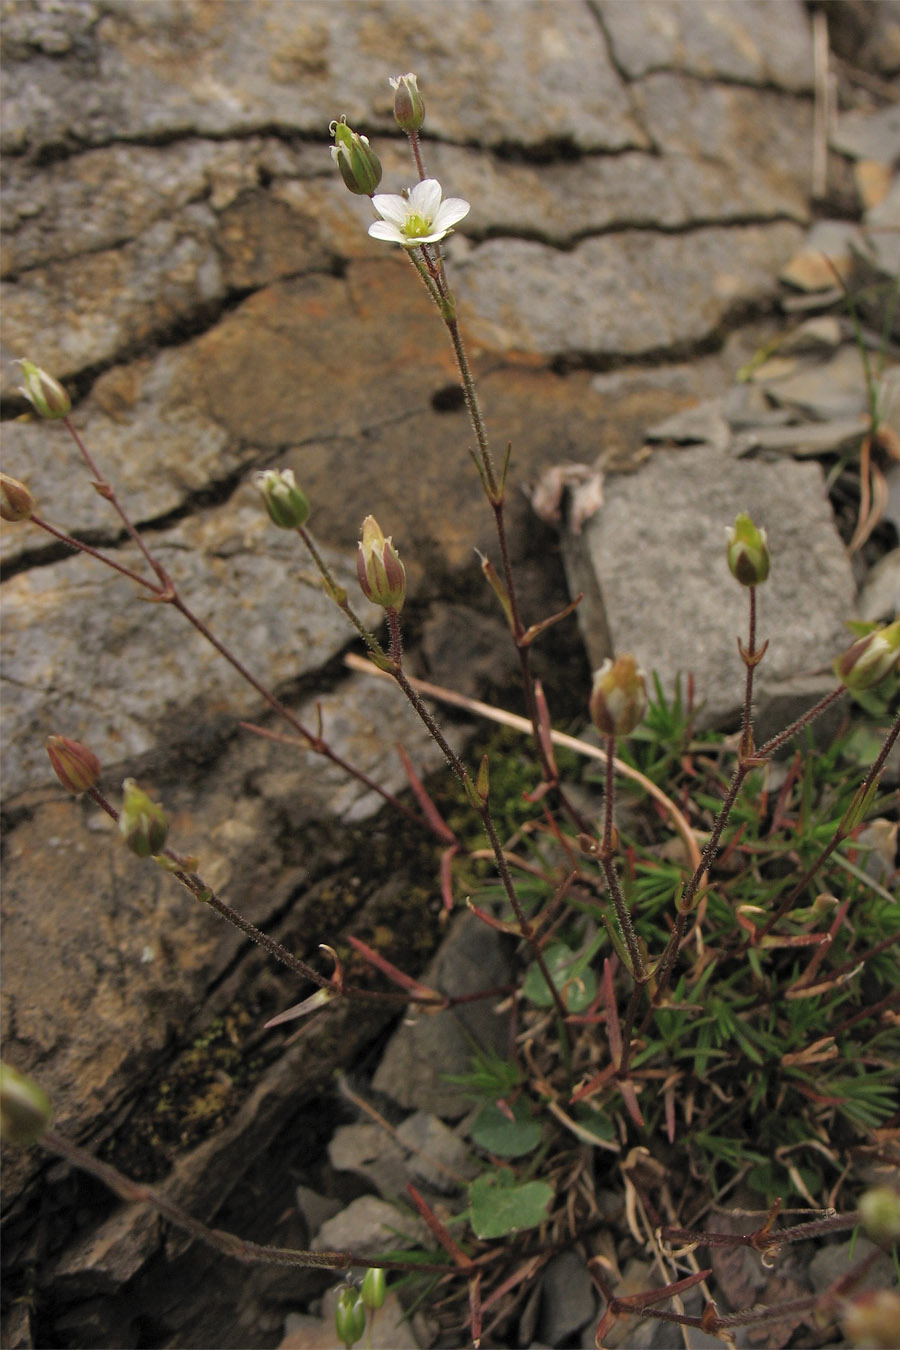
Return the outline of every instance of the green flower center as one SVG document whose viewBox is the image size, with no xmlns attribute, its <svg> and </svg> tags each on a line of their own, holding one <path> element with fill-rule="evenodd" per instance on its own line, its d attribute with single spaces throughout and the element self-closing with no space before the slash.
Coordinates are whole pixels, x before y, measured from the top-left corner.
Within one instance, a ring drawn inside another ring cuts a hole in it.
<svg viewBox="0 0 900 1350">
<path fill-rule="evenodd" d="M 418 238 L 427 235 L 431 229 L 431 220 L 415 213 L 409 215 L 403 229 L 403 233 L 409 238 Z"/>
</svg>

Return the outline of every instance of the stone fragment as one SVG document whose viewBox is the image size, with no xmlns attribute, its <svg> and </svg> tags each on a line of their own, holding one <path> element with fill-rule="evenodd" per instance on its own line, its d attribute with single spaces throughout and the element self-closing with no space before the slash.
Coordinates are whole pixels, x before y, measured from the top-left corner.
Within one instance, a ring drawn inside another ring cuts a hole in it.
<svg viewBox="0 0 900 1350">
<path fill-rule="evenodd" d="M 766 380 L 764 371 L 759 372 L 758 379 L 765 384 L 767 395 L 777 405 L 786 407 L 798 415 L 815 421 L 844 420 L 862 417 L 868 410 L 866 371 L 859 349 L 855 344 L 847 343 L 825 362 L 805 362 L 784 378 Z"/>
<path fill-rule="evenodd" d="M 602 595 L 600 622 L 608 624 L 615 651 L 633 651 L 646 671 L 658 671 L 664 691 L 671 693 L 677 672 L 694 674 L 701 721 L 707 726 L 732 722 L 740 706 L 745 678 L 735 639 L 746 632 L 746 596 L 729 576 L 725 559 L 725 532 L 741 510 L 767 529 L 772 558 L 771 575 L 758 594 L 760 640 L 770 639 L 770 648 L 758 671 L 759 719 L 768 726 L 767 708 L 782 685 L 798 696 L 794 676 L 826 665 L 842 645 L 854 595 L 852 573 L 832 519 L 819 465 L 780 461 L 774 464 L 729 460 L 707 447 L 658 453 L 636 474 L 607 479 L 607 504 L 586 526 L 577 549 L 574 540 L 564 540 L 568 567 L 587 557 Z M 592 665 L 597 666 L 605 653 L 597 649 L 590 595 L 578 610 Z"/>
<path fill-rule="evenodd" d="M 787 284 L 805 291 L 827 291 L 835 285 L 836 276 L 846 279 L 852 267 L 854 246 L 860 239 L 859 227 L 850 222 L 829 220 L 815 222 L 801 248 L 779 272 L 780 279 Z"/>
<path fill-rule="evenodd" d="M 817 355 L 832 351 L 840 345 L 842 338 L 841 323 L 834 314 L 823 314 L 802 322 L 779 342 L 777 350 L 784 355 L 801 355 L 812 354 Z"/>
<path fill-rule="evenodd" d="M 800 458 L 835 453 L 859 446 L 869 427 L 868 417 L 850 417 L 826 422 L 808 422 L 773 425 L 752 426 L 734 435 L 730 444 L 730 452 L 737 457 L 757 452 L 766 456 L 782 454 Z"/>
<path fill-rule="evenodd" d="M 306 1225 L 309 1238 L 313 1237 L 319 1230 L 324 1222 L 339 1212 L 341 1208 L 341 1201 L 335 1196 L 328 1196 L 302 1184 L 295 1188 L 295 1201 Z"/>
<path fill-rule="evenodd" d="M 540 1316 L 538 1325 L 539 1339 L 548 1346 L 560 1346 L 584 1326 L 596 1313 L 598 1300 L 588 1271 L 582 1259 L 573 1251 L 565 1251 L 552 1258 L 543 1272 Z"/>
<path fill-rule="evenodd" d="M 840 153 L 856 160 L 873 161 L 893 168 L 900 160 L 900 104 L 892 103 L 878 109 L 854 110 L 841 112 L 830 140 L 832 147 Z"/>
<path fill-rule="evenodd" d="M 316 1251 L 337 1250 L 351 1250 L 362 1255 L 373 1255 L 378 1252 L 422 1242 L 421 1223 L 408 1209 L 403 1210 L 375 1196 L 367 1195 L 360 1197 L 323 1224 L 310 1246 Z"/>
<path fill-rule="evenodd" d="M 731 429 L 723 413 L 722 400 L 706 400 L 647 429 L 647 438 L 651 441 L 669 441 L 681 444 L 697 444 L 708 445 L 721 451 L 727 448 L 731 435 Z"/>
<path fill-rule="evenodd" d="M 900 175 L 896 175 L 889 190 L 882 200 L 866 211 L 864 235 L 858 250 L 864 262 L 870 260 L 881 277 L 894 281 L 900 269 Z"/>
<path fill-rule="evenodd" d="M 422 1014 L 414 1008 L 392 1038 L 373 1080 L 376 1089 L 387 1094 L 406 1109 L 417 1109 L 457 1121 L 473 1104 L 456 1085 L 447 1081 L 448 1075 L 467 1073 L 474 1047 L 505 1055 L 507 1022 L 493 1011 L 498 997 L 469 1002 L 451 1011 L 435 1014 Z M 425 985 L 456 996 L 504 984 L 511 975 L 501 936 L 470 913 L 458 914 L 434 962 L 422 977 Z"/>
<path fill-rule="evenodd" d="M 414 1182 L 448 1194 L 458 1190 L 471 1170 L 467 1157 L 467 1150 L 459 1135 L 433 1114 L 418 1110 L 398 1127 L 397 1137 L 409 1151 L 407 1168 Z"/>
<path fill-rule="evenodd" d="M 373 1122 L 362 1121 L 337 1127 L 328 1145 L 328 1157 L 335 1170 L 350 1172 L 362 1178 L 375 1189 L 384 1200 L 392 1201 L 403 1197 L 408 1176 L 404 1151 L 385 1129 Z"/>
</svg>

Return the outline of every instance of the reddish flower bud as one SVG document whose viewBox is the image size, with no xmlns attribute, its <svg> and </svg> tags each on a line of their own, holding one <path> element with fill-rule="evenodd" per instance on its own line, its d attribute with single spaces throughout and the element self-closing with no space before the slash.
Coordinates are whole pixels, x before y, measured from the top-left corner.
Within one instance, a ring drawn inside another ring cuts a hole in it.
<svg viewBox="0 0 900 1350">
<path fill-rule="evenodd" d="M 64 788 L 77 797 L 96 785 L 101 773 L 101 765 L 96 755 L 81 743 L 61 735 L 52 735 L 47 738 L 46 747 L 54 772 Z"/>
<path fill-rule="evenodd" d="M 361 589 L 369 600 L 384 608 L 392 608 L 399 611 L 404 603 L 406 591 L 406 573 L 390 536 L 386 538 L 374 517 L 368 516 L 363 524 L 362 539 L 359 543 L 357 559 L 357 573 Z"/>
<path fill-rule="evenodd" d="M 594 674 L 593 686 L 589 704 L 590 716 L 600 732 L 607 735 L 627 735 L 640 723 L 646 710 L 647 700 L 645 677 L 632 654 L 624 654 L 613 661 L 608 658 Z"/>
<path fill-rule="evenodd" d="M 406 75 L 390 79 L 389 83 L 395 91 L 394 106 L 394 117 L 400 129 L 408 133 L 418 131 L 424 123 L 425 115 L 425 107 L 423 99 L 417 87 L 417 78 L 412 72 Z"/>
<path fill-rule="evenodd" d="M 36 505 L 33 495 L 25 484 L 5 474 L 0 473 L 0 516 L 4 521 L 15 522 L 30 518 L 34 511 Z"/>
</svg>

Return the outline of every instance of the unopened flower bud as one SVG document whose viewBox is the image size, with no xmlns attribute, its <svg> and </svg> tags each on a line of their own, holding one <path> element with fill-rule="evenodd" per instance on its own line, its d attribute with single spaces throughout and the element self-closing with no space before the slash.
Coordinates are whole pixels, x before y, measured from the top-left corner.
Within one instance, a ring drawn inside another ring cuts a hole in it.
<svg viewBox="0 0 900 1350">
<path fill-rule="evenodd" d="M 589 704 L 590 716 L 600 732 L 607 735 L 627 735 L 641 722 L 647 707 L 645 676 L 632 654 L 623 654 L 614 660 L 607 659 L 594 674 L 592 691 Z"/>
<path fill-rule="evenodd" d="M 861 1220 L 869 1235 L 877 1242 L 892 1243 L 900 1240 L 900 1192 L 889 1186 L 878 1186 L 870 1189 L 861 1196 L 858 1207 Z"/>
<path fill-rule="evenodd" d="M 46 747 L 53 769 L 62 786 L 69 792 L 77 796 L 82 794 L 95 786 L 100 777 L 101 769 L 100 761 L 95 754 L 81 743 L 60 735 L 52 735 L 47 738 Z"/>
<path fill-rule="evenodd" d="M 369 1268 L 364 1276 L 361 1287 L 362 1300 L 366 1308 L 375 1311 L 381 1308 L 385 1302 L 386 1292 L 386 1280 L 385 1271 L 381 1268 Z"/>
<path fill-rule="evenodd" d="M 371 148 L 367 137 L 351 130 L 343 117 L 338 121 L 333 121 L 328 128 L 336 143 L 331 148 L 331 154 L 338 166 L 345 185 L 354 194 L 372 196 L 382 179 L 382 167 L 377 155 Z"/>
<path fill-rule="evenodd" d="M 0 1136 L 4 1142 L 19 1147 L 28 1147 L 38 1141 L 50 1124 L 53 1113 L 51 1103 L 45 1092 L 29 1078 L 8 1064 L 2 1063 L 0 1067 Z"/>
<path fill-rule="evenodd" d="M 424 101 L 417 87 L 417 77 L 412 72 L 389 81 L 391 86 L 395 91 L 394 104 L 394 117 L 400 129 L 407 133 L 420 130 L 425 118 L 425 108 Z"/>
<path fill-rule="evenodd" d="M 305 524 L 310 514 L 310 503 L 303 491 L 297 486 L 292 469 L 275 470 L 271 469 L 254 474 L 254 484 L 262 497 L 271 520 L 276 526 L 286 529 L 297 529 Z"/>
<path fill-rule="evenodd" d="M 841 1317 L 846 1334 L 853 1344 L 863 1350 L 896 1350 L 900 1322 L 900 1294 L 895 1290 L 885 1288 L 861 1292 L 848 1304 Z"/>
<path fill-rule="evenodd" d="M 10 522 L 16 522 L 30 518 L 36 506 L 33 495 L 25 484 L 5 474 L 0 473 L 0 518 Z"/>
<path fill-rule="evenodd" d="M 402 609 L 406 592 L 406 573 L 390 536 L 386 538 L 376 520 L 370 514 L 363 523 L 362 539 L 359 543 L 357 558 L 357 573 L 360 586 L 365 596 L 375 604 L 385 608 Z"/>
<path fill-rule="evenodd" d="M 123 782 L 123 803 L 118 823 L 120 834 L 131 851 L 140 857 L 147 857 L 160 853 L 166 843 L 168 824 L 162 808 L 141 789 L 134 780 L 129 778 Z"/>
<path fill-rule="evenodd" d="M 67 416 L 71 409 L 71 400 L 63 387 L 56 379 L 27 359 L 23 359 L 19 363 L 23 372 L 25 383 L 19 387 L 19 392 L 29 401 L 40 416 L 47 419 L 56 420 Z"/>
<path fill-rule="evenodd" d="M 766 580 L 769 572 L 770 558 L 765 530 L 756 527 L 748 515 L 741 513 L 737 517 L 728 537 L 727 560 L 730 571 L 737 581 L 744 586 L 757 586 Z"/>
<path fill-rule="evenodd" d="M 833 667 L 837 677 L 846 687 L 855 692 L 860 692 L 872 688 L 896 668 L 900 659 L 900 618 L 886 627 L 874 630 L 858 640 L 836 660 Z"/>
<path fill-rule="evenodd" d="M 366 1321 L 366 1308 L 358 1290 L 354 1287 L 345 1287 L 340 1292 L 335 1310 L 335 1329 L 340 1340 L 348 1349 L 361 1339 L 365 1331 Z"/>
</svg>

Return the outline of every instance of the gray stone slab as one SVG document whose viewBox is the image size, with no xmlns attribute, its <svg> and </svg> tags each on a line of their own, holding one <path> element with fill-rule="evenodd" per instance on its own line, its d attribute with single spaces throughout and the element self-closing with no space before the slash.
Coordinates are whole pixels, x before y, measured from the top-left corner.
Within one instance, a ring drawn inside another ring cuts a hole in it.
<svg viewBox="0 0 900 1350">
<path fill-rule="evenodd" d="M 413 66 L 429 106 L 429 126 L 440 138 L 501 143 L 522 139 L 537 144 L 568 139 L 582 148 L 620 149 L 647 143 L 633 112 L 627 86 L 614 67 L 598 22 L 582 0 L 520 0 L 515 6 L 482 0 L 444 0 L 438 24 L 414 0 L 370 0 L 363 12 L 356 0 L 295 4 L 275 0 L 229 3 L 112 0 L 110 4 L 62 8 L 51 34 L 48 15 L 29 6 L 9 5 L 5 28 L 8 62 L 4 148 L 13 152 L 72 142 L 88 147 L 121 138 L 148 141 L 193 131 L 220 138 L 273 126 L 323 135 L 328 119 L 346 113 L 351 124 L 362 122 L 394 131 L 389 77 Z M 452 88 L 452 99 L 437 95 Z"/>
<path fill-rule="evenodd" d="M 643 0 L 638 5 L 631 0 L 601 0 L 600 10 L 617 62 L 634 79 L 658 69 L 679 69 L 700 77 L 775 85 L 792 90 L 809 89 L 812 83 L 812 54 L 808 22 L 802 6 L 793 0 Z"/>
<path fill-rule="evenodd" d="M 584 354 L 635 356 L 698 342 L 714 333 L 732 310 L 775 296 L 775 271 L 799 244 L 801 233 L 796 225 L 782 222 L 766 227 L 700 228 L 687 235 L 656 234 L 633 230 L 587 240 L 566 253 L 528 241 L 492 240 L 460 260 L 457 293 L 468 309 L 472 334 L 487 345 L 547 356 Z"/>
<path fill-rule="evenodd" d="M 770 639 L 770 647 L 757 673 L 761 709 L 786 687 L 802 701 L 804 690 L 795 683 L 801 673 L 823 669 L 848 642 L 844 621 L 850 616 L 854 593 L 852 573 L 825 497 L 822 471 L 816 463 L 734 461 L 704 447 L 657 453 L 637 474 L 607 478 L 605 505 L 577 538 L 566 541 L 571 565 L 589 566 L 600 597 L 601 615 L 588 602 L 579 611 L 593 666 L 605 655 L 597 646 L 598 618 L 607 622 L 616 652 L 633 651 L 646 670 L 659 672 L 665 692 L 671 692 L 676 674 L 694 673 L 703 724 L 730 722 L 737 715 L 743 698 L 744 668 L 737 651 L 736 637 L 746 638 L 747 593 L 729 576 L 725 555 L 726 530 L 742 510 L 767 529 L 772 558 L 771 576 L 758 591 L 758 640 Z"/>
</svg>

